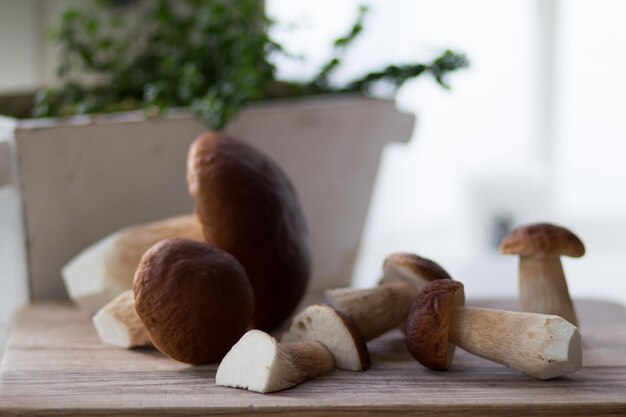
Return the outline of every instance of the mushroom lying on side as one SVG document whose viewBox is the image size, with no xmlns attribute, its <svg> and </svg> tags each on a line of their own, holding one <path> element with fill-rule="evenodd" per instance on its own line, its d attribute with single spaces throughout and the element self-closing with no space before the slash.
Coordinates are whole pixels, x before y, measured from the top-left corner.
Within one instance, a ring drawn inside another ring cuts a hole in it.
<svg viewBox="0 0 626 417">
<path fill-rule="evenodd" d="M 577 328 L 559 316 L 464 307 L 463 284 L 450 280 L 443 280 L 430 283 L 416 299 L 408 318 L 406 337 L 407 347 L 412 356 L 423 365 L 434 370 L 446 370 L 450 366 L 456 345 L 471 353 L 540 379 L 549 379 L 574 372 L 582 366 L 581 336 Z"/>
<path fill-rule="evenodd" d="M 216 385 L 235 387 L 263 393 L 273 392 L 289 388 L 332 370 L 335 366 L 332 354 L 322 343 L 309 341 L 305 342 L 279 343 L 271 336 L 259 330 L 250 330 L 236 343 L 220 363 L 216 376 Z"/>
<path fill-rule="evenodd" d="M 434 280 L 443 279 L 450 279 L 450 275 L 436 263 L 430 260 L 413 254 L 397 253 L 387 257 L 383 265 L 384 275 L 378 287 L 365 289 L 349 288 L 340 288 L 325 291 L 325 301 L 344 313 L 357 327 L 363 335 L 366 341 L 373 339 L 396 327 L 405 321 L 411 306 L 415 298 L 425 285 Z"/>
<path fill-rule="evenodd" d="M 127 227 L 116 232 L 88 247 L 72 259 L 62 270 L 62 275 L 66 288 L 71 299 L 82 308 L 92 314 L 96 313 L 99 309 L 119 294 L 132 288 L 134 275 L 143 254 L 153 245 L 163 239 L 176 237 L 200 241 L 204 240 L 200 224 L 193 215 L 174 217 L 151 223 Z"/>
<path fill-rule="evenodd" d="M 560 256 L 580 257 L 584 255 L 585 248 L 582 242 L 575 234 L 564 228 L 549 224 L 535 224 L 516 228 L 501 241 L 500 250 L 502 254 L 515 254 L 520 256 L 519 265 L 519 298 L 521 311 L 559 315 L 578 327 L 578 322 L 570 295 L 561 263 Z"/>
<path fill-rule="evenodd" d="M 116 297 L 104 306 L 93 316 L 92 321 L 102 342 L 107 344 L 124 348 L 128 348 L 150 346 L 151 344 L 146 328 L 137 314 L 134 307 L 133 290 L 127 290 Z"/>
<path fill-rule="evenodd" d="M 281 342 L 317 341 L 323 343 L 333 355 L 337 368 L 355 371 L 363 371 L 368 369 L 370 365 L 370 356 L 364 338 L 352 322 L 339 311 L 329 305 L 323 304 L 314 304 L 309 306 L 295 316 L 289 330 L 282 335 Z"/>
<path fill-rule="evenodd" d="M 175 360 L 191 364 L 205 364 L 219 361 L 247 330 L 252 320 L 253 298 L 252 291 L 244 269 L 232 255 L 205 243 L 181 239 L 166 239 L 156 244 L 145 253 L 136 272 L 134 283 L 135 310 L 144 324 L 155 347 Z"/>
</svg>

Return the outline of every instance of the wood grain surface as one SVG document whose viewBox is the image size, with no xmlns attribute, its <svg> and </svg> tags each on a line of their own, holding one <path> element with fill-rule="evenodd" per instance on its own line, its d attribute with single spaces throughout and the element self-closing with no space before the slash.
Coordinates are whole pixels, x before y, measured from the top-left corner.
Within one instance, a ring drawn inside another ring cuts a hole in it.
<svg viewBox="0 0 626 417">
<path fill-rule="evenodd" d="M 433 372 L 422 367 L 406 353 L 401 331 L 395 330 L 369 343 L 373 364 L 370 371 L 362 373 L 334 371 L 289 390 L 266 395 L 214 385 L 216 365 L 194 367 L 169 360 L 156 351 L 147 349 L 130 351 L 106 346 L 100 343 L 87 315 L 68 304 L 56 303 L 38 303 L 25 308 L 15 316 L 8 338 L 0 376 L 0 416 L 131 416 L 286 415 L 295 414 L 307 416 L 338 415 L 440 415 L 626 415 L 626 309 L 620 305 L 591 301 L 577 302 L 584 342 L 584 367 L 575 374 L 549 381 L 536 380 L 458 349 L 452 368 L 449 372 Z M 472 303 L 485 307 L 513 308 L 513 301 Z"/>
</svg>

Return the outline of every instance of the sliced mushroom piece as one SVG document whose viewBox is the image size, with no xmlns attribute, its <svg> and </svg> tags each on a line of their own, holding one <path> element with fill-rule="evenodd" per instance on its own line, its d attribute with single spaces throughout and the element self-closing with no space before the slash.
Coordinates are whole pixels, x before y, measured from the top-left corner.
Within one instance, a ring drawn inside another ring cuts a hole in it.
<svg viewBox="0 0 626 417">
<path fill-rule="evenodd" d="M 92 321 L 95 327 L 99 337 L 103 343 L 124 348 L 132 348 L 137 347 L 150 346 L 151 342 L 145 327 L 135 310 L 134 305 L 133 290 L 127 290 L 116 297 L 104 306 L 93 316 Z"/>
<path fill-rule="evenodd" d="M 445 370 L 449 368 L 454 352 L 454 344 L 471 353 L 540 379 L 550 379 L 574 372 L 582 366 L 582 356 L 581 339 L 578 329 L 563 318 L 552 315 L 464 307 L 463 285 L 457 281 L 443 280 L 430 283 L 416 299 L 409 315 L 406 338 L 407 347 L 412 356 L 423 365 L 435 370 Z"/>
<path fill-rule="evenodd" d="M 328 304 L 315 304 L 309 306 L 295 316 L 289 330 L 282 336 L 281 341 L 287 342 L 317 341 L 325 345 L 334 357 L 337 368 L 355 371 L 363 371 L 368 369 L 370 365 L 370 356 L 363 336 L 353 323 L 343 314 Z"/>
<path fill-rule="evenodd" d="M 334 369 L 335 363 L 332 355 L 323 344 L 313 341 L 289 343 L 279 343 L 271 336 L 259 330 L 250 330 L 234 345 L 221 362 L 217 371 L 216 380 L 216 385 L 235 387 L 263 393 L 278 391 L 292 387 Z"/>
<path fill-rule="evenodd" d="M 519 297 L 520 307 L 522 311 L 556 315 L 564 318 L 574 325 L 579 326 L 561 263 L 560 256 L 580 257 L 584 255 L 585 249 L 584 245 L 578 237 L 570 231 L 562 227 L 550 224 L 541 223 L 516 228 L 501 241 L 500 250 L 502 254 L 516 254 L 520 256 L 519 265 Z"/>
</svg>

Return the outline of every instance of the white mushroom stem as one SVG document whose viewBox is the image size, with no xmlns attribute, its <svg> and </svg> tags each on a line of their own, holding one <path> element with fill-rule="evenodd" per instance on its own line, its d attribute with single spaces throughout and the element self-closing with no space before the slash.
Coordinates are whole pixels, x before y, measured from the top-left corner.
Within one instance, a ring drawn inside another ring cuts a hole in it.
<svg viewBox="0 0 626 417">
<path fill-rule="evenodd" d="M 388 284 L 384 284 L 374 288 L 363 289 L 349 288 L 341 288 L 325 291 L 325 300 L 350 318 L 364 336 L 365 340 L 371 340 L 394 328 L 406 320 L 412 303 L 416 297 L 418 292 L 415 287 L 407 282 L 395 282 Z"/>
<path fill-rule="evenodd" d="M 501 364 L 531 376 L 542 379 L 549 379 L 574 372 L 582 366 L 581 336 L 577 328 L 559 316 L 464 307 L 455 307 L 450 326 L 449 341 L 476 355 Z"/>
<path fill-rule="evenodd" d="M 129 290 L 124 292 L 112 300 L 98 311 L 91 319 L 102 342 L 108 344 L 124 348 L 131 348 L 152 345 L 147 330 L 136 312 L 134 306 L 133 290 Z"/>
<path fill-rule="evenodd" d="M 250 330 L 231 349 L 221 362 L 216 375 L 216 381 L 217 385 L 236 387 L 264 393 L 282 390 L 296 385 L 332 370 L 335 365 L 333 356 L 323 344 L 314 341 L 287 343 L 278 343 L 273 337 L 259 330 Z"/>
<path fill-rule="evenodd" d="M 556 256 L 539 257 L 521 256 L 519 264 L 519 271 L 520 307 L 522 311 L 556 315 L 561 317 L 578 327 L 578 322 L 569 293 L 560 258 Z"/>
</svg>

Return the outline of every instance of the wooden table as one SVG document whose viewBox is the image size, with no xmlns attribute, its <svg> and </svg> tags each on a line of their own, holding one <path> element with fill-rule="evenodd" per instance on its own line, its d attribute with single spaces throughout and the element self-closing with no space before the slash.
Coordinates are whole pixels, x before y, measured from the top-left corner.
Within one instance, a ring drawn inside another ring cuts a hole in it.
<svg viewBox="0 0 626 417">
<path fill-rule="evenodd" d="M 577 302 L 584 342 L 584 367 L 573 375 L 550 381 L 535 380 L 516 372 L 473 356 L 459 349 L 450 372 L 434 372 L 423 368 L 407 354 L 400 331 L 395 330 L 369 344 L 373 365 L 367 373 L 335 371 L 286 391 L 265 395 L 214 385 L 214 377 L 217 365 L 194 367 L 175 362 L 150 349 L 129 351 L 105 346 L 99 342 L 87 315 L 67 304 L 40 303 L 29 306 L 15 316 L 8 339 L 0 377 L 0 415 L 5 416 L 138 416 L 142 415 L 197 416 L 225 414 L 238 415 L 284 415 L 295 414 L 309 416 L 336 415 L 440 415 L 626 415 L 626 309 L 620 305 L 590 301 Z M 492 307 L 513 307 L 513 302 L 478 303 Z"/>
</svg>

